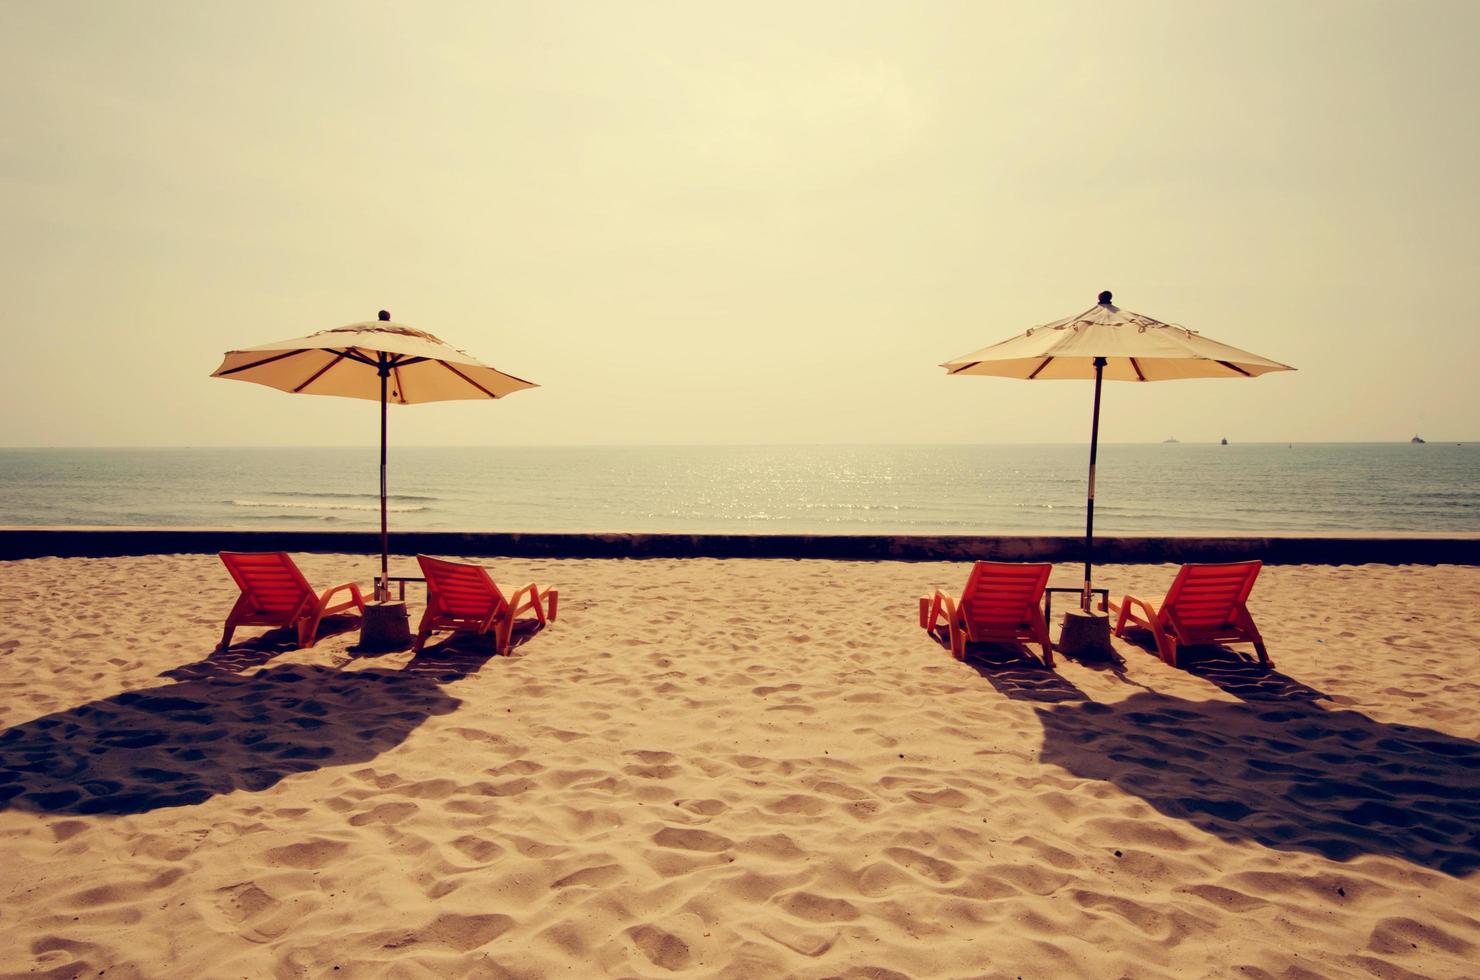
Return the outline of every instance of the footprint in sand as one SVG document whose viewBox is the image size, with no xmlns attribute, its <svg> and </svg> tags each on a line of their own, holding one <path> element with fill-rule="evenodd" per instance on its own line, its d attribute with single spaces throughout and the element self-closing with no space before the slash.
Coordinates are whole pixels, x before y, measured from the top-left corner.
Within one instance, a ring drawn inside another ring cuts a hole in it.
<svg viewBox="0 0 1480 980">
<path fill-rule="evenodd" d="M 265 853 L 268 862 L 275 866 L 284 866 L 302 869 L 315 869 L 323 867 L 345 853 L 350 845 L 346 843 L 323 838 L 312 838 L 306 841 L 268 849 Z"/>
<path fill-rule="evenodd" d="M 298 911 L 274 898 L 251 880 L 216 889 L 212 903 L 213 911 L 223 920 L 220 924 L 222 932 L 231 932 L 257 943 L 268 942 L 285 934 L 297 918 Z"/>
<path fill-rule="evenodd" d="M 782 898 L 780 904 L 791 915 L 813 922 L 827 922 L 848 921 L 858 918 L 859 912 L 855 906 L 843 899 L 827 897 L 804 891 L 798 891 Z"/>
<path fill-rule="evenodd" d="M 357 814 L 349 818 L 349 823 L 354 826 L 363 826 L 375 823 L 390 825 L 396 824 L 418 812 L 420 808 L 416 803 L 387 803 L 381 804 L 366 812 Z"/>
<path fill-rule="evenodd" d="M 546 767 L 532 760 L 518 759 L 501 766 L 486 770 L 487 774 L 495 777 L 508 775 L 527 776 L 533 775 L 543 771 Z"/>
<path fill-rule="evenodd" d="M 839 782 L 824 780 L 813 784 L 811 788 L 815 791 L 827 795 L 853 801 L 861 800 L 867 798 L 868 794 L 863 791 Z"/>
<path fill-rule="evenodd" d="M 831 950 L 839 936 L 838 930 L 823 934 L 794 928 L 784 922 L 774 922 L 756 930 L 764 937 L 798 954 L 813 958 L 822 956 Z"/>
<path fill-rule="evenodd" d="M 682 767 L 675 765 L 628 765 L 621 770 L 625 773 L 639 778 L 661 780 L 674 778 L 682 772 Z"/>
<path fill-rule="evenodd" d="M 733 846 L 733 841 L 718 834 L 695 828 L 665 827 L 653 836 L 654 842 L 664 847 L 692 851 L 715 852 L 726 850 Z"/>
<path fill-rule="evenodd" d="M 551 736 L 562 742 L 570 742 L 588 737 L 587 733 L 556 729 L 552 728 L 548 728 L 544 731 Z"/>
<path fill-rule="evenodd" d="M 892 847 L 885 850 L 885 855 L 899 865 L 921 876 L 940 883 L 945 883 L 959 877 L 960 873 L 957 867 L 950 863 L 908 848 Z"/>
<path fill-rule="evenodd" d="M 830 810 L 829 804 L 819 798 L 800 794 L 790 794 L 764 805 L 764 809 L 774 813 L 789 814 L 800 814 L 808 816 L 817 816 Z"/>
<path fill-rule="evenodd" d="M 550 888 L 557 889 L 578 886 L 584 886 L 600 888 L 608 886 L 620 878 L 624 873 L 622 867 L 616 863 L 585 868 L 571 873 L 553 882 Z"/>
<path fill-rule="evenodd" d="M 470 835 L 466 835 L 451 841 L 452 846 L 468 857 L 475 861 L 485 863 L 490 862 L 503 852 L 503 848 L 498 844 L 486 839 Z"/>
<path fill-rule="evenodd" d="M 479 791 L 482 795 L 500 797 L 517 796 L 536 788 L 539 784 L 528 778 L 520 777 L 500 783 L 492 784 L 479 784 Z"/>
<path fill-rule="evenodd" d="M 372 937 L 382 949 L 395 950 L 427 945 L 448 947 L 459 952 L 470 952 L 492 941 L 514 927 L 515 921 L 508 916 L 496 913 L 471 915 L 444 913 L 422 927 Z"/>
<path fill-rule="evenodd" d="M 933 792 L 917 790 L 907 792 L 909 797 L 917 802 L 929 805 L 957 808 L 966 806 L 970 801 L 966 795 L 954 789 L 947 788 Z"/>
<path fill-rule="evenodd" d="M 681 939 L 655 926 L 648 924 L 642 924 L 628 928 L 625 933 L 640 953 L 653 964 L 663 969 L 674 971 L 682 969 L 689 964 L 691 957 L 689 946 Z"/>
<path fill-rule="evenodd" d="M 677 758 L 673 753 L 659 750 L 632 750 L 625 753 L 637 758 L 640 762 L 651 765 L 665 764 L 674 762 Z"/>
</svg>

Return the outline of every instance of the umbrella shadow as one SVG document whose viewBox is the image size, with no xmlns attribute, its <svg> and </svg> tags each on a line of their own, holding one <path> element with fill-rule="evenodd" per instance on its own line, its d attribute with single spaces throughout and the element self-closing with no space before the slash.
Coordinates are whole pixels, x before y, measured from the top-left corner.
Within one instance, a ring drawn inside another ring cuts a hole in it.
<svg viewBox="0 0 1480 980">
<path fill-rule="evenodd" d="M 0 733 L 0 809 L 77 814 L 138 814 L 165 807 L 192 805 L 238 790 L 259 792 L 294 773 L 367 762 L 404 741 L 427 717 L 452 713 L 461 702 L 443 692 L 437 680 L 421 673 L 372 669 L 347 672 L 317 665 L 283 664 L 246 675 L 240 673 L 253 656 L 276 655 L 268 646 L 249 654 L 215 654 L 196 665 L 197 676 L 149 689 L 129 691 L 29 721 Z"/>
<path fill-rule="evenodd" d="M 1480 869 L 1480 795 L 1474 790 L 1480 766 L 1480 743 L 1419 727 L 1384 723 L 1352 710 L 1330 711 L 1303 698 L 1274 704 L 1186 700 L 1144 690 L 1117 704 L 1071 703 L 1036 709 L 1044 729 L 1041 759 L 1082 778 L 1109 782 L 1163 812 L 1227 841 L 1256 843 L 1275 850 L 1308 852 L 1341 862 L 1366 854 L 1391 856 L 1459 877 Z"/>
<path fill-rule="evenodd" d="M 1013 700 L 1047 703 L 1089 700 L 1084 693 L 1055 670 L 1046 666 L 1026 645 L 1018 643 L 981 643 L 967 642 L 964 662 L 990 683 L 998 692 Z M 949 633 L 942 629 L 930 633 L 930 637 L 950 653 Z"/>
</svg>

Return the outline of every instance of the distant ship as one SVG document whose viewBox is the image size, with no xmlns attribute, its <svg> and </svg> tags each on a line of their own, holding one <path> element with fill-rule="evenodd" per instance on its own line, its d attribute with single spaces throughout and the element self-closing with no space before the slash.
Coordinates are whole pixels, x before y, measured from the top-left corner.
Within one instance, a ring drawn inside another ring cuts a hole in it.
<svg viewBox="0 0 1480 980">
<path fill-rule="evenodd" d="M 1227 439 L 1225 437 L 1220 440 L 1220 445 L 1226 446 L 1229 444 Z"/>
<path fill-rule="evenodd" d="M 1426 440 L 1415 434 L 1410 441 L 1413 444 L 1425 444 Z"/>
<path fill-rule="evenodd" d="M 1174 437 L 1169 437 L 1162 442 L 1165 444 L 1176 444 L 1180 442 Z"/>
</svg>

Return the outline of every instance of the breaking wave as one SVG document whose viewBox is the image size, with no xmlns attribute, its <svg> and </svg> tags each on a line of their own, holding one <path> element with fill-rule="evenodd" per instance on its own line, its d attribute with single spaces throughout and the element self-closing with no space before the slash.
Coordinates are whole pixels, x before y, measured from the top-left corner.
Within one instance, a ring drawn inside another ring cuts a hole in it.
<svg viewBox="0 0 1480 980">
<path fill-rule="evenodd" d="M 317 502 L 274 501 L 234 500 L 226 501 L 231 506 L 253 508 L 277 508 L 319 510 L 334 510 L 376 512 L 380 510 L 378 502 L 372 504 Z M 433 509 L 424 505 L 387 505 L 387 512 L 404 513 L 424 512 Z"/>
</svg>

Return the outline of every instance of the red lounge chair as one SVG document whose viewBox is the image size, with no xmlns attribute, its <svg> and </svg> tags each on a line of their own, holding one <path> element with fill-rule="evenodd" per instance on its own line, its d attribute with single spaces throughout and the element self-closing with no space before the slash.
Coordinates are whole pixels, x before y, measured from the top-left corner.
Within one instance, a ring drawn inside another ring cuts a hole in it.
<svg viewBox="0 0 1480 980">
<path fill-rule="evenodd" d="M 1041 645 L 1046 666 L 1053 667 L 1052 646 L 1040 604 L 1052 568 L 1051 564 L 1019 564 L 982 561 L 975 564 L 959 602 L 939 590 L 931 597 L 921 597 L 919 601 L 920 625 L 932 634 L 942 620 L 948 625 L 952 654 L 958 659 L 964 659 L 966 642 L 1034 642 Z"/>
<path fill-rule="evenodd" d="M 237 553 L 221 552 L 219 556 L 242 592 L 227 618 L 219 650 L 228 648 L 235 628 L 242 625 L 264 625 L 281 628 L 296 626 L 299 648 L 312 648 L 319 624 L 323 617 L 354 608 L 364 613 L 364 604 L 359 587 L 353 583 L 337 585 L 318 596 L 287 553 Z M 350 592 L 349 599 L 334 605 L 329 603 L 335 593 Z"/>
<path fill-rule="evenodd" d="M 1252 643 L 1262 663 L 1271 666 L 1263 640 L 1248 610 L 1246 603 L 1262 565 L 1257 561 L 1221 564 L 1187 564 L 1180 569 L 1165 597 L 1155 604 L 1126 594 L 1119 604 L 1111 603 L 1110 609 L 1119 611 L 1114 634 L 1122 637 L 1128 624 L 1150 630 L 1154 636 L 1161 660 L 1172 666 L 1177 666 L 1178 645 L 1242 642 Z"/>
<path fill-rule="evenodd" d="M 515 621 L 521 612 L 533 610 L 540 625 L 556 619 L 558 594 L 553 588 L 541 593 L 534 584 L 524 586 L 507 599 L 482 566 L 440 560 L 423 555 L 417 555 L 427 584 L 427 606 L 420 623 L 413 651 L 419 653 L 430 634 L 437 631 L 468 632 L 476 634 L 494 633 L 496 650 L 500 655 L 508 653 Z"/>
</svg>

